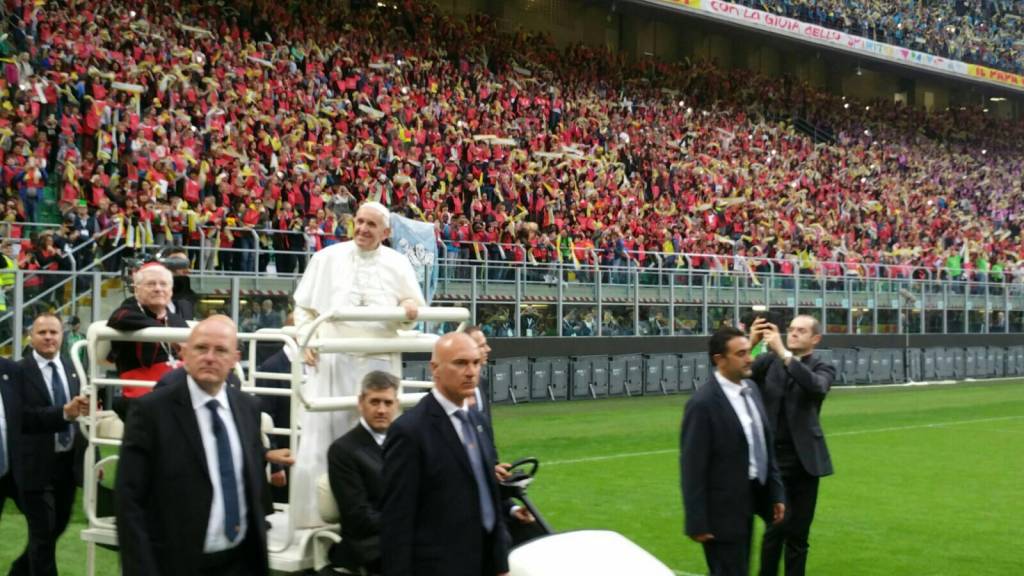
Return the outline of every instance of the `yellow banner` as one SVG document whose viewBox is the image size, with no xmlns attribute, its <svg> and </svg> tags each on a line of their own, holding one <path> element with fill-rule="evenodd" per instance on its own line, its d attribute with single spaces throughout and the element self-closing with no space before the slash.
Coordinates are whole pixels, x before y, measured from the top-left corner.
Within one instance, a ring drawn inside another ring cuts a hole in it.
<svg viewBox="0 0 1024 576">
<path fill-rule="evenodd" d="M 666 0 L 670 3 L 679 5 L 687 7 L 694 9 L 701 9 L 702 0 Z"/>
<path fill-rule="evenodd" d="M 1020 88 L 1024 87 L 1024 76 L 1018 75 L 1013 73 L 1001 71 L 977 65 L 970 64 L 969 67 L 969 74 L 974 77 L 983 78 L 1003 84 Z"/>
</svg>

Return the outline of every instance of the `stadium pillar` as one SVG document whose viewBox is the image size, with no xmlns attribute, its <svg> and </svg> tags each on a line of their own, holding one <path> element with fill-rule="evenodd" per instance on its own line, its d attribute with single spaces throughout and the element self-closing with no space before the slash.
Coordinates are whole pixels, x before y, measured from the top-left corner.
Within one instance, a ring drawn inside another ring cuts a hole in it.
<svg viewBox="0 0 1024 576">
<path fill-rule="evenodd" d="M 13 343 L 12 359 L 16 361 L 20 360 L 22 356 L 23 343 L 24 295 L 23 289 L 25 278 L 24 270 L 18 269 L 15 274 L 14 294 L 12 312 L 13 327 L 12 331 L 13 335 L 12 345 Z"/>
<path fill-rule="evenodd" d="M 596 310 L 596 336 L 603 336 L 603 298 L 602 294 L 603 280 L 603 272 L 601 268 L 595 268 L 595 288 Z"/>
<path fill-rule="evenodd" d="M 869 304 L 872 311 L 872 327 L 871 334 L 878 334 L 878 308 L 879 296 L 880 282 L 877 281 L 872 284 L 872 297 Z"/>
<path fill-rule="evenodd" d="M 709 288 L 708 286 L 710 277 L 706 277 L 702 283 L 702 330 L 701 334 L 710 334 L 709 325 L 709 315 L 708 304 Z"/>
<path fill-rule="evenodd" d="M 921 288 L 919 312 L 919 334 L 924 334 L 926 330 L 926 291 L 927 283 L 921 282 Z"/>
<path fill-rule="evenodd" d="M 240 278 L 237 276 L 232 276 L 230 281 L 231 297 L 231 301 L 230 312 L 232 320 L 238 325 L 240 321 Z"/>
<path fill-rule="evenodd" d="M 854 282 L 852 278 L 848 278 L 845 284 L 846 292 L 846 303 L 845 307 L 846 311 L 847 327 L 847 334 L 854 334 L 853 309 L 853 286 Z"/>
<path fill-rule="evenodd" d="M 675 333 L 675 274 L 670 272 L 669 277 L 669 335 L 674 337 Z M 1009 316 L 1007 313 L 1007 319 Z"/>
<path fill-rule="evenodd" d="M 516 282 L 515 297 L 514 323 L 515 327 L 515 337 L 521 337 L 521 311 L 523 291 L 524 270 L 522 266 L 521 266 L 516 269 L 515 282 Z"/>
<path fill-rule="evenodd" d="M 639 304 L 640 296 L 640 267 L 634 267 L 632 276 L 634 284 L 633 288 L 633 335 L 640 335 L 640 308 Z"/>
<path fill-rule="evenodd" d="M 733 312 L 734 316 L 733 321 L 733 326 L 739 326 L 741 321 L 740 302 L 740 284 L 744 279 L 738 274 L 734 279 L 733 283 L 734 293 L 734 301 Z M 735 269 L 735 265 L 731 267 Z"/>
<path fill-rule="evenodd" d="M 557 334 L 559 337 L 563 336 L 564 303 L 566 270 L 563 263 L 558 263 L 557 268 L 558 272 L 556 310 L 557 320 Z"/>
<path fill-rule="evenodd" d="M 470 284 L 470 300 L 471 304 L 470 315 L 470 322 L 474 325 L 478 325 L 477 318 L 477 303 L 479 291 L 475 276 Z"/>
<path fill-rule="evenodd" d="M 943 309 L 942 320 L 942 334 L 949 334 L 948 325 L 949 303 L 949 298 L 948 283 L 944 281 L 942 283 L 942 305 Z"/>
<path fill-rule="evenodd" d="M 102 279 L 98 269 L 93 271 L 92 276 L 91 296 L 92 300 L 91 313 L 90 322 L 96 322 L 102 320 L 101 313 L 102 291 L 101 283 Z"/>
</svg>

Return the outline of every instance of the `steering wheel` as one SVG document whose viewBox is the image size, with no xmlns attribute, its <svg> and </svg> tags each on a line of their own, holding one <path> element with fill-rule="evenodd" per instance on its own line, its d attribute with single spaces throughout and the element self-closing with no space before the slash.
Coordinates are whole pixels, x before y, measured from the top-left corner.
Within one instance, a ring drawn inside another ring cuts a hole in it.
<svg viewBox="0 0 1024 576">
<path fill-rule="evenodd" d="M 539 460 L 534 457 L 527 457 L 515 461 L 508 467 L 509 476 L 501 482 L 505 485 L 516 485 L 531 481 L 536 474 L 539 468 Z M 528 469 L 520 469 L 528 466 Z"/>
</svg>

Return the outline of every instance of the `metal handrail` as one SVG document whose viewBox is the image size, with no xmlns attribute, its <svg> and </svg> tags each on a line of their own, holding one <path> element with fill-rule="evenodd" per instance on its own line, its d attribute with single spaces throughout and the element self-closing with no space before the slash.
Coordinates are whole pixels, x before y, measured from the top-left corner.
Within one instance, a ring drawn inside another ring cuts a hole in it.
<svg viewBox="0 0 1024 576">
<path fill-rule="evenodd" d="M 0 316 L 0 324 L 6 323 L 22 310 L 37 304 L 53 294 L 64 289 L 68 282 L 72 282 L 73 288 L 72 299 L 56 306 L 55 311 L 61 315 L 66 307 L 77 304 L 79 296 L 77 292 L 77 280 L 125 249 L 126 245 L 120 245 L 105 254 L 99 259 L 92 262 L 81 269 L 69 272 L 53 271 L 33 271 L 31 275 L 50 276 L 68 276 L 65 279 L 18 306 L 11 307 L 11 311 Z M 23 335 L 14 333 L 11 337 L 0 343 L 0 348 L 10 345 L 14 347 L 16 355 L 20 353 L 21 343 Z"/>
</svg>

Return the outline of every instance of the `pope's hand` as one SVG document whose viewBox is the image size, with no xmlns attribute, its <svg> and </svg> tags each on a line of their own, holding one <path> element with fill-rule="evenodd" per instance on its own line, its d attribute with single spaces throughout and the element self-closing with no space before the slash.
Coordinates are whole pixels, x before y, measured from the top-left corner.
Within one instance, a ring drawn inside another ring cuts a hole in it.
<svg viewBox="0 0 1024 576">
<path fill-rule="evenodd" d="M 411 300 L 407 300 L 402 302 L 402 306 L 405 311 L 405 313 L 407 320 L 411 321 L 416 319 L 418 315 L 418 309 L 417 304 Z"/>
<path fill-rule="evenodd" d="M 295 460 L 289 448 L 283 448 L 282 449 L 268 450 L 265 454 L 266 461 L 272 464 L 276 464 L 282 466 L 290 466 L 294 464 Z"/>
<path fill-rule="evenodd" d="M 307 365 L 315 367 L 318 363 L 318 354 L 315 350 L 307 348 L 304 355 L 305 362 Z"/>
</svg>

